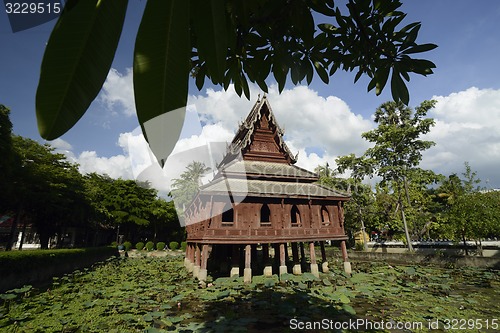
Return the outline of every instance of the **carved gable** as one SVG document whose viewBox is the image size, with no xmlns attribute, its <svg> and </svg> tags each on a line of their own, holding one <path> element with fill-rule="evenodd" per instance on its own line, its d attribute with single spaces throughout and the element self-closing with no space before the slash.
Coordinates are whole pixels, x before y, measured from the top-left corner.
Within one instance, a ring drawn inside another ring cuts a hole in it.
<svg viewBox="0 0 500 333">
<path fill-rule="evenodd" d="M 240 126 L 233 140 L 228 148 L 228 151 L 220 165 L 229 164 L 240 152 L 244 160 L 263 161 L 291 164 L 296 163 L 296 158 L 292 154 L 283 139 L 283 132 L 276 120 L 265 95 L 261 100 L 258 100 L 245 120 Z"/>
</svg>

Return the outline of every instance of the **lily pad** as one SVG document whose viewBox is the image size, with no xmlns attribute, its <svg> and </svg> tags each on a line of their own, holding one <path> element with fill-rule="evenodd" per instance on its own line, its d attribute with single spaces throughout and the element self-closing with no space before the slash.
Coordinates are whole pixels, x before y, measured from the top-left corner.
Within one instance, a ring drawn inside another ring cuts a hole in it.
<svg viewBox="0 0 500 333">
<path fill-rule="evenodd" d="M 350 301 L 349 296 L 348 298 L 345 294 L 341 294 L 339 298 L 339 301 L 344 304 L 350 303 Z"/>
<path fill-rule="evenodd" d="M 306 272 L 301 275 L 303 283 L 304 282 L 320 281 L 319 280 L 319 278 L 314 275 L 313 274 L 309 272 Z"/>
<path fill-rule="evenodd" d="M 416 273 L 416 269 L 413 267 L 408 267 L 405 269 L 405 273 L 408 275 L 415 275 Z"/>
<path fill-rule="evenodd" d="M 356 315 L 356 312 L 354 308 L 348 304 L 344 304 L 343 303 L 342 308 L 346 313 L 353 315 Z"/>
<path fill-rule="evenodd" d="M 0 294 L 0 299 L 4 300 L 5 301 L 14 299 L 18 296 L 16 295 L 11 293 L 7 293 L 5 294 Z"/>
<path fill-rule="evenodd" d="M 230 291 L 229 290 L 225 290 L 220 292 L 219 292 L 216 297 L 218 299 L 222 299 L 228 297 L 230 295 Z"/>
</svg>

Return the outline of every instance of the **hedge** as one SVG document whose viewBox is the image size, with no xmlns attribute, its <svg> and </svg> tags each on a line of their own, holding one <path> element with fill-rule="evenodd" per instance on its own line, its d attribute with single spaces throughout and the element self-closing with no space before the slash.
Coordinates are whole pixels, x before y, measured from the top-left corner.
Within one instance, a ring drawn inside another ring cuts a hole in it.
<svg viewBox="0 0 500 333">
<path fill-rule="evenodd" d="M 55 276 L 65 274 L 81 268 L 88 267 L 97 262 L 119 255 L 116 247 L 95 247 L 93 248 L 71 249 L 41 250 L 10 251 L 0 252 L 0 292 L 26 284 L 42 282 Z"/>
</svg>

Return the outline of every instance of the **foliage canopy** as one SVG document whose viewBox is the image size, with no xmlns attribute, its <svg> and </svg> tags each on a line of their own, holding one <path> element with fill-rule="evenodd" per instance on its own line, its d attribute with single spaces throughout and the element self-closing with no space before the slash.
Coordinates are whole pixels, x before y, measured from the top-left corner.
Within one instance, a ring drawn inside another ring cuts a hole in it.
<svg viewBox="0 0 500 333">
<path fill-rule="evenodd" d="M 148 121 L 174 110 L 183 110 L 187 102 L 189 74 L 194 76 L 199 90 L 203 87 L 206 79 L 227 89 L 232 83 L 237 94 L 250 97 L 248 81 L 256 83 L 264 92 L 268 89 L 266 81 L 272 74 L 282 92 L 288 77 L 295 85 L 305 80 L 310 85 L 315 72 L 325 84 L 337 70 L 356 71 L 355 82 L 364 75 L 369 77 L 368 91 L 375 89 L 376 94 L 380 94 L 389 80 L 393 99 L 408 104 L 409 96 L 405 81 L 410 81 L 410 74 L 429 75 L 436 66 L 431 61 L 412 57 L 416 54 L 433 50 L 437 45 L 416 43 L 421 23 L 415 22 L 400 27 L 406 14 L 398 10 L 401 5 L 399 0 L 349 0 L 344 11 L 331 0 L 257 0 L 253 1 L 231 0 L 174 0 L 170 1 L 148 0 L 136 38 L 133 63 L 134 91 L 137 113 L 145 138 L 152 144 L 145 125 Z M 37 93 L 36 108 L 39 130 L 42 137 L 49 140 L 54 139 L 65 133 L 80 119 L 99 92 L 111 66 L 124 22 L 128 1 L 94 0 L 85 1 L 69 0 L 52 32 L 45 51 Z M 179 137 L 182 122 L 172 130 L 174 136 Z"/>
</svg>

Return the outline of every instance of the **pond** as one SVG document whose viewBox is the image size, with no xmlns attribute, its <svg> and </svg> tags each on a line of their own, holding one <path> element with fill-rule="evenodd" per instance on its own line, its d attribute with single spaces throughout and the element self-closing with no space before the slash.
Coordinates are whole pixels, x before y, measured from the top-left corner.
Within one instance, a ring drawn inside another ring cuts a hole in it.
<svg viewBox="0 0 500 333">
<path fill-rule="evenodd" d="M 55 279 L 50 288 L 42 290 L 28 287 L 16 289 L 1 295 L 0 330 L 8 332 L 246 332 L 328 331 L 339 332 L 369 331 L 374 332 L 446 332 L 445 328 L 464 328 L 461 332 L 494 332 L 500 330 L 500 279 L 497 272 L 474 268 L 449 269 L 417 266 L 392 266 L 381 263 L 353 263 L 353 274 L 350 278 L 342 272 L 339 263 L 330 262 L 331 271 L 318 279 L 308 272 L 298 276 L 287 274 L 281 277 L 254 276 L 251 284 L 245 286 L 241 278 L 219 278 L 213 281 L 209 280 L 206 288 L 200 288 L 197 283 L 184 269 L 182 256 L 168 256 L 163 258 L 116 258 L 88 269 Z"/>
</svg>

